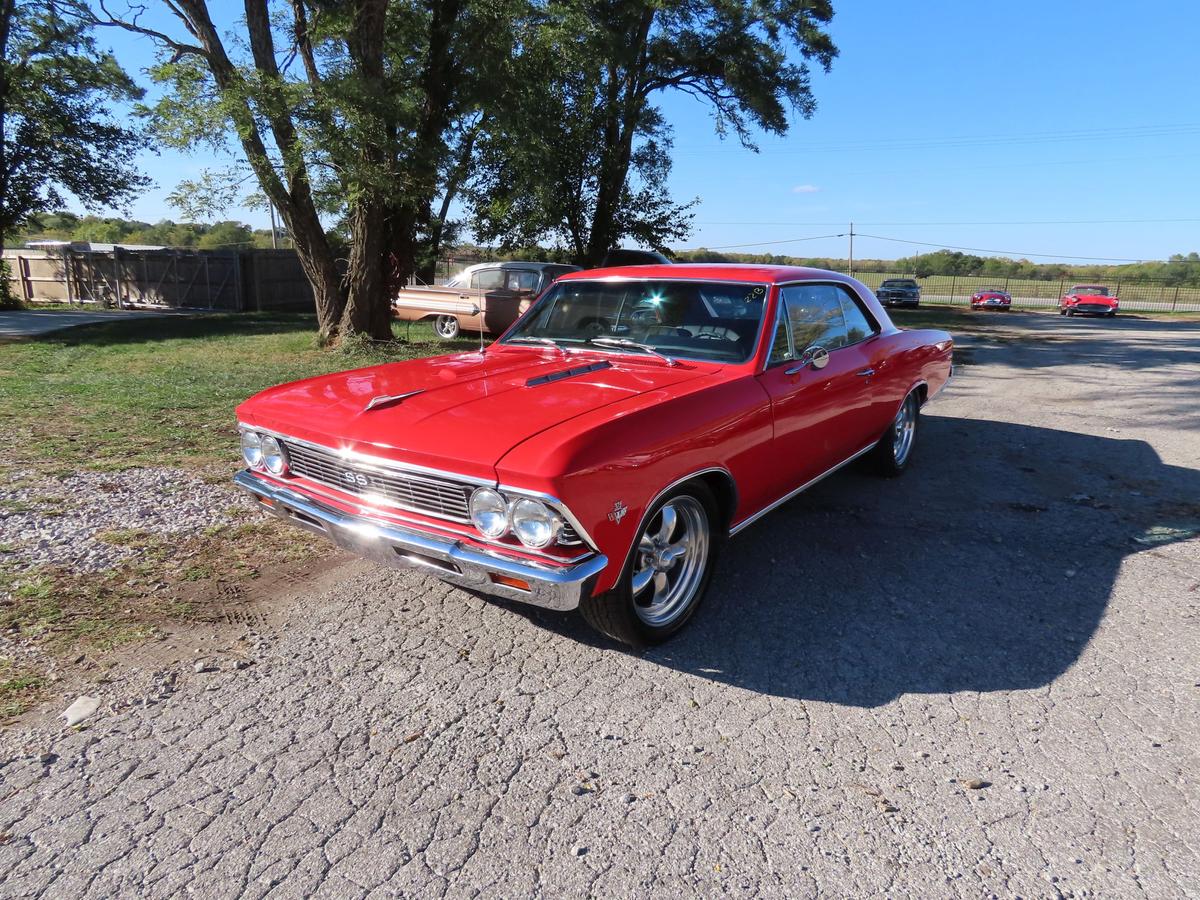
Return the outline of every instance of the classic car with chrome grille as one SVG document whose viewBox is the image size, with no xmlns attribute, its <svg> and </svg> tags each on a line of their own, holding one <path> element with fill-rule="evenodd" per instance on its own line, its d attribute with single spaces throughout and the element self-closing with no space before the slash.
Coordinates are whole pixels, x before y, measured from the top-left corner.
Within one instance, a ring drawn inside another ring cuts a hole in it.
<svg viewBox="0 0 1200 900">
<path fill-rule="evenodd" d="M 1065 316 L 1086 315 L 1115 317 L 1119 308 L 1119 299 L 1112 295 L 1107 287 L 1099 285 L 1075 285 L 1060 299 L 1059 310 L 1060 314 Z"/>
<path fill-rule="evenodd" d="M 994 288 L 983 288 L 972 295 L 970 299 L 970 309 L 999 309 L 1005 311 L 1011 311 L 1012 296 L 1006 291 Z"/>
<path fill-rule="evenodd" d="M 951 377 L 952 338 L 943 331 L 897 329 L 868 287 L 842 274 L 794 267 L 688 264 L 594 270 L 564 275 L 497 341 L 484 349 L 327 375 L 267 389 L 237 408 L 245 468 L 234 479 L 267 510 L 382 564 L 419 570 L 464 588 L 557 610 L 577 609 L 600 631 L 634 646 L 662 641 L 689 621 L 705 592 L 725 541 L 812 484 L 862 456 L 883 475 L 899 475 L 911 462 L 922 407 Z"/>
</svg>

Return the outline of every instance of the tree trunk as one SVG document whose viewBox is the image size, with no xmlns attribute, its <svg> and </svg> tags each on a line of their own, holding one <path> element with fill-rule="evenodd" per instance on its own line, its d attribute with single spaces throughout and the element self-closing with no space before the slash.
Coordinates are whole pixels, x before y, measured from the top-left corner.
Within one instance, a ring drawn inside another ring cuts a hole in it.
<svg viewBox="0 0 1200 900">
<path fill-rule="evenodd" d="M 375 340 L 391 340 L 391 306 L 388 247 L 389 234 L 383 205 L 379 201 L 367 200 L 356 204 L 351 213 L 351 230 L 352 244 L 346 280 L 348 290 L 345 308 L 341 318 L 340 329 L 342 336 L 360 334 Z"/>
</svg>

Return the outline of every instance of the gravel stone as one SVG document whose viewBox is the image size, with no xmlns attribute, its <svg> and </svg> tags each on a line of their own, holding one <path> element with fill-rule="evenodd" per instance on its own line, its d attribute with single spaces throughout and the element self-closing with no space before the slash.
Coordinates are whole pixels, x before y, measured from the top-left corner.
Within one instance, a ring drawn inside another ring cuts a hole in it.
<svg viewBox="0 0 1200 900">
<path fill-rule="evenodd" d="M 5 558 L 5 564 L 17 571 L 53 564 L 84 572 L 101 572 L 138 556 L 138 549 L 96 539 L 109 531 L 132 529 L 149 531 L 157 535 L 192 535 L 212 525 L 227 526 L 238 520 L 229 510 L 252 511 L 253 503 L 238 490 L 223 484 L 209 484 L 189 473 L 167 468 L 144 467 L 117 472 L 82 472 L 55 480 L 27 470 L 10 471 L 0 489 L 11 504 L 0 508 L 0 543 L 14 548 Z M 34 486 L 24 483 L 36 479 Z"/>
</svg>

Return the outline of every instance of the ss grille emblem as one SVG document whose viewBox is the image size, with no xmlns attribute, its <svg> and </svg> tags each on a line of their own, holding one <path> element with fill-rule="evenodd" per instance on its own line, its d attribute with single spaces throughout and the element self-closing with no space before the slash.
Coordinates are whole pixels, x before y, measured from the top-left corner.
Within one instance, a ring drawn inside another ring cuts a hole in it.
<svg viewBox="0 0 1200 900">
<path fill-rule="evenodd" d="M 350 470 L 346 470 L 341 473 L 341 477 L 344 482 L 352 486 L 359 487 L 368 487 L 371 483 L 369 478 L 364 474 Z"/>
</svg>

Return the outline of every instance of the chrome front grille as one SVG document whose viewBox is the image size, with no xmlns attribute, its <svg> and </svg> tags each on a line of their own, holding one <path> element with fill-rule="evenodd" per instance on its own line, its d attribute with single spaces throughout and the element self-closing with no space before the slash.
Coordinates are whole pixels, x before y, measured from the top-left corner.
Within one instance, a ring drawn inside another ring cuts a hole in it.
<svg viewBox="0 0 1200 900">
<path fill-rule="evenodd" d="M 469 500 L 474 486 L 435 476 L 381 469 L 362 465 L 344 458 L 333 452 L 283 439 L 290 470 L 297 475 L 364 498 L 379 499 L 393 506 L 463 523 L 470 523 Z"/>
</svg>

